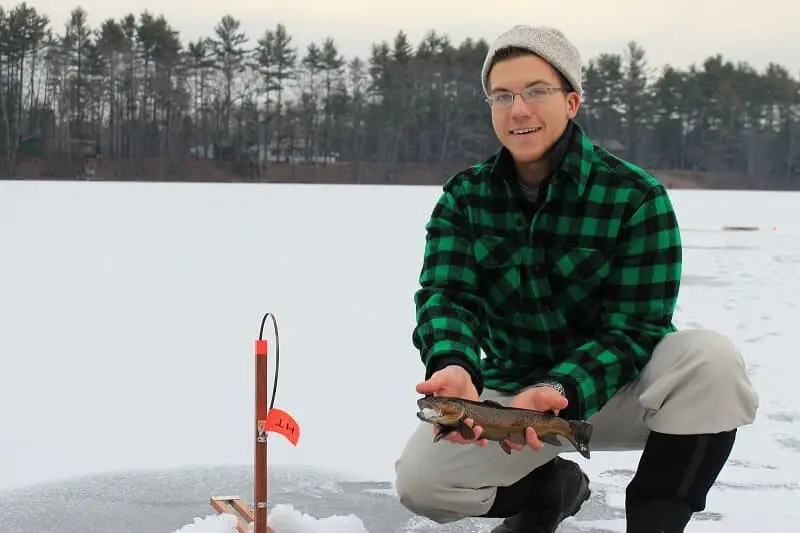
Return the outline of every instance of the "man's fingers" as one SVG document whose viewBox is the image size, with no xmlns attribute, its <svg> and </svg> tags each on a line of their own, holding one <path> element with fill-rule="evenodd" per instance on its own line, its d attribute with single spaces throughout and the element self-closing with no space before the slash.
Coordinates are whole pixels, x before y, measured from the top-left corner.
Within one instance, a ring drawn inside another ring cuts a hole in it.
<svg viewBox="0 0 800 533">
<path fill-rule="evenodd" d="M 471 424 L 471 428 L 472 428 L 474 434 L 474 438 L 471 440 L 475 440 L 479 439 L 483 432 L 483 430 L 481 426 L 477 426 L 473 424 Z"/>
<path fill-rule="evenodd" d="M 526 398 L 518 395 L 513 398 L 509 404 L 509 407 L 520 408 L 530 408 L 527 404 Z"/>
<path fill-rule="evenodd" d="M 566 398 L 562 397 L 561 397 L 559 402 L 560 406 L 559 410 L 562 410 L 567 408 L 568 406 L 568 401 Z"/>
<path fill-rule="evenodd" d="M 467 418 L 462 422 L 473 431 L 473 438 L 468 439 L 461 437 L 464 442 L 474 442 L 478 440 L 483 431 L 482 427 L 474 425 L 474 420 L 470 418 Z"/>
<path fill-rule="evenodd" d="M 524 447 L 525 446 L 512 441 L 506 440 L 505 442 L 512 450 L 519 451 L 523 449 Z"/>
<path fill-rule="evenodd" d="M 440 388 L 439 380 L 437 377 L 433 377 L 425 381 L 421 382 L 416 385 L 416 391 L 421 394 L 429 394 L 433 393 Z"/>
<path fill-rule="evenodd" d="M 449 442 L 459 444 L 477 444 L 481 446 L 487 446 L 489 443 L 488 439 L 481 437 L 483 431 L 482 427 L 474 425 L 473 419 L 465 419 L 463 423 L 473 431 L 473 438 L 467 439 L 462 436 L 459 431 L 452 431 L 442 439 Z M 435 424 L 433 427 L 434 436 L 442 430 Z M 422 382 L 418 387 L 423 384 Z"/>
<path fill-rule="evenodd" d="M 483 431 L 482 427 L 472 425 L 472 419 L 464 422 L 471 426 L 475 436 L 473 439 L 466 439 L 457 431 L 450 432 L 444 439 L 450 442 L 458 444 L 476 444 L 484 447 L 489 445 L 490 441 L 484 437 L 481 437 Z M 543 447 L 543 443 L 541 442 L 533 428 L 528 427 L 525 434 L 527 447 L 528 446 L 535 450 L 539 450 Z M 520 451 L 526 446 L 507 440 L 506 443 L 512 450 Z M 439 428 L 434 425 L 434 434 L 439 433 Z"/>
<path fill-rule="evenodd" d="M 535 450 L 539 450 L 543 447 L 543 443 L 539 439 L 534 429 L 529 427 L 526 430 L 526 441 L 528 445 Z"/>
<path fill-rule="evenodd" d="M 457 431 L 452 432 L 444 438 L 447 441 L 459 444 L 477 444 L 481 446 L 487 446 L 490 442 L 485 438 L 480 438 L 483 431 L 482 427 L 474 425 L 472 419 L 465 419 L 464 423 L 473 430 L 474 436 L 472 439 L 466 439 Z"/>
</svg>

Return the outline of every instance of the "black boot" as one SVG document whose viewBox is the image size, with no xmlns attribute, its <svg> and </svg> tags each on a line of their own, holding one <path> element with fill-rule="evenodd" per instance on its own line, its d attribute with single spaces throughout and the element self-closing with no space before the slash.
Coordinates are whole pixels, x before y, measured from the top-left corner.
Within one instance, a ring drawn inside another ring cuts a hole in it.
<svg viewBox="0 0 800 533">
<path fill-rule="evenodd" d="M 492 530 L 491 533 L 554 533 L 563 520 L 576 514 L 591 494 L 588 477 L 576 463 L 557 457 L 550 462 L 535 470 L 516 483 L 508 487 L 499 487 L 494 504 L 486 517 L 505 517 L 504 522 Z"/>
<path fill-rule="evenodd" d="M 636 474 L 626 490 L 626 503 L 627 533 L 683 533 L 693 513 L 705 510 L 707 495 L 717 478 L 729 456 L 735 440 L 736 430 L 715 434 L 693 435 L 669 435 L 652 432 L 644 448 Z"/>
</svg>

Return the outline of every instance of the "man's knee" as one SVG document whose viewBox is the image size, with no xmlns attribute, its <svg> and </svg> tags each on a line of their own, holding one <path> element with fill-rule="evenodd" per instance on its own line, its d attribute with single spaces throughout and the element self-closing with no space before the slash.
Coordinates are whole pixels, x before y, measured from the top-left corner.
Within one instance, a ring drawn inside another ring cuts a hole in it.
<svg viewBox="0 0 800 533">
<path fill-rule="evenodd" d="M 395 466 L 396 474 L 395 487 L 399 501 L 405 508 L 417 515 L 422 516 L 441 524 L 450 522 L 463 518 L 455 509 L 451 509 L 452 505 L 444 495 L 448 492 L 456 491 L 456 487 L 447 487 L 443 479 L 434 473 L 402 455 L 397 461 Z"/>
<path fill-rule="evenodd" d="M 413 513 L 434 520 L 431 515 L 435 514 L 435 493 L 431 481 L 421 472 L 415 470 L 399 462 L 396 471 L 396 477 L 395 486 L 398 498 L 401 504 L 407 509 Z"/>
<path fill-rule="evenodd" d="M 425 425 L 420 424 L 410 437 L 400 456 L 395 463 L 395 487 L 400 503 L 411 512 L 439 523 L 444 523 L 459 518 L 453 516 L 443 494 L 448 491 L 446 476 L 446 472 L 452 473 L 453 469 L 442 469 L 443 457 L 437 462 L 432 457 L 434 450 L 442 452 L 443 448 L 433 448 L 431 440 L 432 431 Z"/>
<path fill-rule="evenodd" d="M 712 392 L 718 393 L 741 381 L 749 385 L 749 380 L 743 358 L 739 350 L 730 338 L 715 331 L 704 329 L 691 329 L 678 331 L 667 336 L 656 348 L 654 357 L 670 359 L 669 366 L 673 367 L 683 367 L 689 369 L 694 378 L 712 386 Z"/>
<path fill-rule="evenodd" d="M 696 414 L 712 418 L 708 424 L 709 428 L 717 428 L 721 431 L 751 423 L 755 417 L 758 406 L 758 395 L 751 383 L 740 351 L 731 339 L 715 331 L 702 329 L 691 329 L 673 333 L 664 338 L 655 349 L 646 381 L 646 389 L 641 398 L 643 404 L 652 409 L 660 409 L 663 402 L 671 402 L 676 409 L 692 409 Z"/>
<path fill-rule="evenodd" d="M 474 445 L 461 446 L 445 442 L 433 443 L 430 425 L 421 423 L 412 435 L 395 463 L 395 488 L 401 504 L 415 514 L 426 517 L 440 524 L 452 522 L 468 517 L 481 516 L 489 510 L 494 500 L 497 486 L 510 484 L 518 480 L 525 471 L 535 468 L 538 455 L 518 453 L 508 457 L 498 446 L 486 448 Z"/>
</svg>

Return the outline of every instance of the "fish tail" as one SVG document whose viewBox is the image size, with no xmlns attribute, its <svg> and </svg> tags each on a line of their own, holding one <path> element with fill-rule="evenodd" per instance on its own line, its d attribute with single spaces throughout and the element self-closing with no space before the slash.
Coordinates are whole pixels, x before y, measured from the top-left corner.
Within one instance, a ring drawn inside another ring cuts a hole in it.
<svg viewBox="0 0 800 533">
<path fill-rule="evenodd" d="M 592 435 L 593 427 L 589 422 L 580 420 L 572 420 L 568 422 L 571 430 L 571 435 L 567 438 L 570 442 L 581 455 L 588 459 L 590 458 L 590 450 L 589 445 Z"/>
</svg>

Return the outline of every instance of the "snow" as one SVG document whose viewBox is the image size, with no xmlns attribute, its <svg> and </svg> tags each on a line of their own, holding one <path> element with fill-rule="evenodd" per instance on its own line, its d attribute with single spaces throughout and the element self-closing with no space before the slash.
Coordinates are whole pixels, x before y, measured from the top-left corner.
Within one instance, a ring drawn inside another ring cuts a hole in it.
<svg viewBox="0 0 800 533">
<path fill-rule="evenodd" d="M 305 513 L 300 512 L 290 505 L 280 504 L 271 509 L 268 523 L 270 527 L 279 532 L 290 533 L 369 533 L 365 528 L 362 521 L 356 516 L 352 514 L 344 515 L 334 515 L 321 519 L 317 519 Z M 211 515 L 201 518 L 197 516 L 192 523 L 181 528 L 175 533 L 235 533 L 236 523 L 236 518 L 230 514 L 223 513 L 219 515 Z"/>
<path fill-rule="evenodd" d="M 342 532 L 353 533 L 368 533 L 362 521 L 356 516 L 352 514 L 344 515 L 334 515 L 318 520 L 307 514 L 299 512 L 289 505 L 278 505 L 270 512 L 269 523 L 276 532 L 299 533 L 338 533 Z"/>
<path fill-rule="evenodd" d="M 234 515 L 226 513 L 216 515 L 211 515 L 201 518 L 197 517 L 191 524 L 188 524 L 176 532 L 178 533 L 231 533 L 235 531 L 237 522 Z"/>
<path fill-rule="evenodd" d="M 3 423 L 0 444 L 0 520 L 0 530 L 71 533 L 90 528 L 107 531 L 234 532 L 227 517 L 214 516 L 207 499 L 213 495 L 236 493 L 252 501 L 252 349 L 263 313 L 274 312 L 280 329 L 281 357 L 276 406 L 289 412 L 302 427 L 297 448 L 278 435 L 270 439 L 270 517 L 281 533 L 488 532 L 492 521 L 468 520 L 440 527 L 403 510 L 392 490 L 393 462 L 416 423 L 414 386 L 422 369 L 409 338 L 414 318 L 413 300 L 424 239 L 424 224 L 439 193 L 438 187 L 111 183 L 0 181 L 0 324 L 0 401 Z M 757 423 L 742 430 L 729 463 L 709 497 L 709 508 L 693 521 L 688 531 L 742 533 L 769 526 L 772 531 L 792 531 L 799 517 L 793 506 L 800 484 L 800 408 L 793 392 L 800 364 L 794 354 L 793 332 L 800 291 L 800 222 L 797 193 L 671 191 L 685 232 L 685 275 L 677 318 L 680 327 L 701 326 L 722 330 L 742 346 L 750 373 L 762 397 Z M 623 491 L 636 465 L 639 453 L 597 453 L 589 461 L 570 453 L 592 476 L 593 497 L 579 514 L 565 522 L 564 531 L 623 531 Z M 721 232 L 728 225 L 759 227 L 751 232 Z"/>
</svg>

